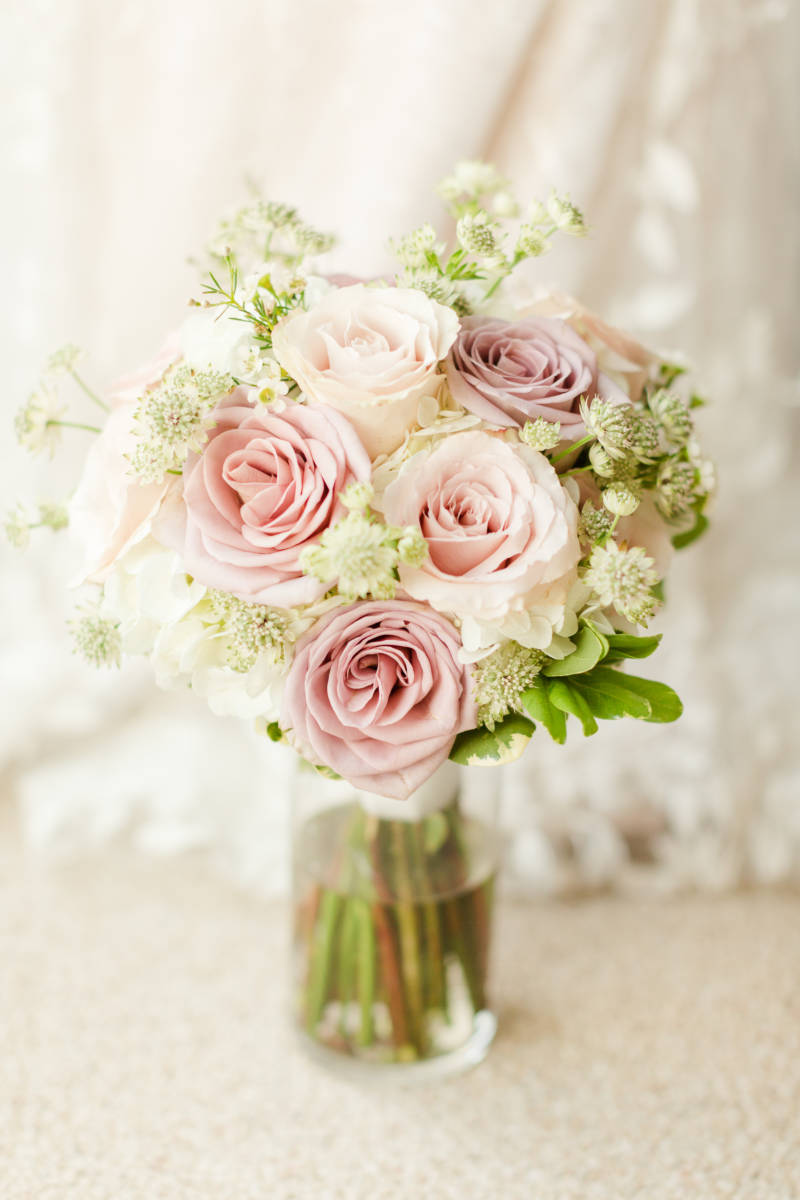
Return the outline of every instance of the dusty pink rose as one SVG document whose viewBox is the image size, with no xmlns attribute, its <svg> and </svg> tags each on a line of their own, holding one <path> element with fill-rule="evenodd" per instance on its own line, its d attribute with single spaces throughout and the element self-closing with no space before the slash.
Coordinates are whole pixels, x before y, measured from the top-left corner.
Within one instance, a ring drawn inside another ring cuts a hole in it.
<svg viewBox="0 0 800 1200">
<path fill-rule="evenodd" d="M 312 762 L 329 767 L 360 789 L 403 800 L 422 785 L 448 756 L 457 733 L 475 726 L 478 714 L 471 693 L 469 669 L 458 661 L 460 644 L 457 631 L 447 620 L 423 605 L 400 601 L 358 603 L 339 610 L 319 623 L 299 644 L 285 683 L 280 724 L 289 731 L 296 748 Z"/>
<path fill-rule="evenodd" d="M 463 432 L 444 439 L 432 453 L 422 452 L 411 459 L 384 493 L 383 506 L 387 522 L 418 527 L 427 540 L 429 556 L 419 567 L 400 565 L 400 578 L 407 593 L 441 611 L 493 621 L 559 595 L 565 598 L 581 554 L 577 536 L 577 509 L 546 457 L 522 444 L 513 444 L 486 432 Z"/>
<path fill-rule="evenodd" d="M 91 444 L 80 481 L 69 505 L 69 534 L 81 547 L 85 559 L 77 582 L 103 582 L 114 564 L 123 552 L 146 536 L 170 486 L 170 482 L 143 483 L 132 473 L 128 456 L 137 446 L 133 419 L 138 405 L 135 400 L 119 404 L 109 415 L 102 431 Z"/>
<path fill-rule="evenodd" d="M 310 311 L 295 310 L 280 321 L 273 333 L 273 349 L 280 364 L 310 398 L 332 406 L 347 415 L 372 457 L 395 450 L 415 421 L 419 398 L 438 389 L 437 363 L 446 356 L 460 326 L 455 313 L 416 290 L 391 287 L 369 287 L 357 284 L 328 291 Z"/>
<path fill-rule="evenodd" d="M 248 404 L 249 388 L 237 387 L 212 413 L 216 423 L 201 456 L 192 456 L 184 470 L 185 525 L 181 550 L 187 571 L 203 584 L 227 591 L 249 601 L 285 607 L 311 602 L 324 592 L 327 585 L 301 573 L 298 557 L 305 546 L 316 540 L 343 511 L 338 493 L 351 482 L 369 479 L 370 461 L 351 425 L 341 414 L 325 406 L 292 404 L 279 413 Z"/>
<path fill-rule="evenodd" d="M 456 402 L 491 424 L 505 428 L 519 427 L 539 417 L 561 424 L 562 440 L 572 442 L 583 436 L 585 429 L 579 410 L 580 397 L 592 398 L 596 395 L 623 403 L 629 400 L 622 389 L 598 370 L 596 353 L 564 320 L 548 317 L 533 317 L 515 322 L 489 317 L 474 316 L 465 318 L 447 361 L 446 371 L 449 388 Z"/>
</svg>

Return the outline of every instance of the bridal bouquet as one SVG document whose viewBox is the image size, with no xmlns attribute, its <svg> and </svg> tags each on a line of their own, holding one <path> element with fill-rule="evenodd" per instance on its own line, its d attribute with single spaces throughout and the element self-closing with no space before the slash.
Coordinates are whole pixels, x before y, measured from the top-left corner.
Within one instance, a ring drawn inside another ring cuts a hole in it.
<svg viewBox="0 0 800 1200">
<path fill-rule="evenodd" d="M 660 639 L 642 632 L 663 601 L 663 580 L 673 552 L 702 534 L 715 477 L 693 429 L 693 409 L 703 402 L 683 387 L 683 368 L 646 349 L 567 295 L 517 297 L 506 282 L 518 264 L 546 253 L 554 236 L 585 234 L 583 215 L 559 194 L 521 212 L 505 181 L 487 164 L 462 162 L 438 189 L 456 225 L 453 245 L 427 224 L 390 243 L 399 264 L 394 276 L 363 280 L 323 273 L 318 260 L 333 243 L 286 206 L 258 201 L 224 222 L 209 249 L 209 270 L 201 293 L 154 360 L 98 398 L 77 373 L 77 352 L 69 346 L 52 357 L 41 385 L 16 418 L 19 441 L 32 450 L 52 447 L 64 424 L 95 430 L 83 474 L 66 512 L 48 503 L 35 518 L 17 509 L 8 520 L 9 536 L 22 543 L 33 525 L 68 526 L 84 556 L 79 580 L 92 594 L 73 624 L 77 646 L 96 664 L 117 664 L 122 653 L 149 655 L 160 686 L 188 685 L 216 711 L 255 719 L 269 737 L 289 743 L 307 763 L 369 795 L 406 802 L 446 763 L 495 764 L 519 756 L 538 726 L 563 744 L 570 715 L 588 736 L 602 719 L 675 720 L 682 706 L 670 687 L 624 670 L 624 662 L 651 655 Z M 65 420 L 58 375 L 77 379 L 104 419 Z"/>
</svg>

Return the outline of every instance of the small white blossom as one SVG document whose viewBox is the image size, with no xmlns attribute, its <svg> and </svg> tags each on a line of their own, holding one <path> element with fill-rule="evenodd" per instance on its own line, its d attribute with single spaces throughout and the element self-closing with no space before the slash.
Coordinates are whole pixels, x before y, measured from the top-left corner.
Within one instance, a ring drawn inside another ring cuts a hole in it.
<svg viewBox="0 0 800 1200">
<path fill-rule="evenodd" d="M 661 428 L 668 444 L 674 449 L 679 449 L 685 445 L 691 435 L 693 426 L 691 415 L 687 405 L 679 395 L 664 388 L 660 388 L 649 396 L 647 403 L 655 420 Z"/>
<path fill-rule="evenodd" d="M 496 193 L 492 200 L 492 210 L 496 216 L 502 219 L 510 219 L 516 217 L 519 212 L 519 205 L 516 199 L 510 191 L 503 190 Z"/>
<path fill-rule="evenodd" d="M 657 602 L 651 590 L 659 578 L 654 562 L 641 547 L 622 548 L 612 540 L 603 545 L 594 546 L 588 565 L 583 574 L 584 581 L 597 596 L 604 607 L 613 606 L 621 615 L 635 623 L 645 625 L 656 611 Z"/>
<path fill-rule="evenodd" d="M 283 661 L 287 644 L 292 640 L 290 621 L 287 613 L 255 603 L 249 603 L 227 593 L 213 590 L 209 596 L 215 616 L 220 620 L 226 639 L 226 662 L 233 670 L 243 673 L 250 671 L 260 656 L 264 653 L 271 662 Z"/>
<path fill-rule="evenodd" d="M 519 436 L 522 441 L 533 449 L 541 452 L 552 449 L 557 445 L 561 438 L 561 427 L 559 422 L 550 422 L 541 416 L 532 421 L 527 421 L 520 432 Z"/>
<path fill-rule="evenodd" d="M 659 428 L 654 419 L 643 413 L 635 412 L 633 416 L 630 441 L 632 452 L 640 462 L 649 463 L 659 456 L 660 445 Z"/>
<path fill-rule="evenodd" d="M 548 201 L 547 210 L 553 222 L 562 232 L 576 236 L 584 236 L 588 231 L 584 216 L 581 212 L 570 200 L 568 196 L 560 196 L 553 191 Z"/>
<path fill-rule="evenodd" d="M 493 257 L 498 253 L 497 230 L 492 218 L 484 209 L 473 213 L 466 213 L 457 222 L 456 233 L 457 239 L 464 250 L 483 258 Z"/>
<path fill-rule="evenodd" d="M 211 370 L 199 370 L 182 363 L 170 369 L 160 384 L 145 395 L 140 402 L 135 414 L 140 440 L 130 459 L 133 472 L 148 482 L 157 482 L 168 471 L 179 471 L 189 452 L 202 450 L 214 403 L 231 388 L 233 381 L 230 376 Z"/>
<path fill-rule="evenodd" d="M 524 647 L 513 641 L 508 641 L 473 665 L 474 694 L 478 707 L 478 722 L 491 730 L 510 712 L 518 709 L 522 693 L 529 690 L 547 658 L 542 652 Z"/>
<path fill-rule="evenodd" d="M 594 436 L 609 456 L 613 459 L 622 459 L 631 454 L 634 418 L 632 410 L 628 405 L 612 403 L 596 395 L 590 404 L 584 397 L 580 402 L 580 412 L 587 431 Z"/>
<path fill-rule="evenodd" d="M 404 530 L 397 543 L 397 549 L 399 560 L 413 567 L 418 567 L 428 558 L 428 544 L 420 530 L 410 527 Z"/>
<path fill-rule="evenodd" d="M 551 249 L 551 243 L 542 230 L 531 224 L 526 223 L 521 226 L 519 231 L 516 249 L 518 254 L 528 257 L 540 257 Z"/>
<path fill-rule="evenodd" d="M 23 549 L 28 546 L 30 539 L 31 522 L 22 505 L 18 504 L 7 514 L 4 524 L 4 529 L 7 540 L 14 548 Z"/>
<path fill-rule="evenodd" d="M 339 498 L 345 507 L 352 510 L 363 510 L 369 508 L 374 496 L 374 490 L 371 483 L 367 481 L 357 481 L 351 483 L 339 494 Z"/>
<path fill-rule="evenodd" d="M 689 508 L 696 497 L 696 488 L 697 470 L 691 463 L 668 459 L 661 463 L 658 473 L 656 488 L 656 503 L 666 517 L 671 518 L 679 516 Z"/>
<path fill-rule="evenodd" d="M 46 363 L 45 369 L 47 373 L 53 375 L 73 373 L 77 365 L 83 357 L 82 349 L 72 344 L 65 344 L 50 355 Z"/>
<path fill-rule="evenodd" d="M 376 599 L 388 599 L 394 596 L 397 582 L 398 542 L 405 531 L 381 523 L 359 510 L 351 510 L 347 516 L 325 531 L 319 543 L 305 548 L 300 555 L 301 570 L 329 584 L 337 583 L 339 593 L 347 599 L 354 600 L 370 596 Z"/>
<path fill-rule="evenodd" d="M 582 541 L 593 543 L 606 538 L 610 530 L 612 521 L 611 513 L 606 509 L 597 509 L 591 501 L 587 500 L 582 507 L 578 530 L 579 535 Z"/>
<path fill-rule="evenodd" d="M 436 230 L 429 224 L 424 224 L 402 238 L 390 241 L 390 248 L 402 265 L 412 269 L 422 267 L 429 263 L 429 256 L 432 254 L 438 258 L 439 253 L 444 250 L 444 245 L 438 245 Z"/>
<path fill-rule="evenodd" d="M 604 507 L 611 513 L 617 516 L 630 516 L 639 506 L 641 495 L 640 488 L 632 481 L 619 480 L 611 482 L 607 487 L 603 489 L 602 496 Z"/>
<path fill-rule="evenodd" d="M 61 435 L 61 419 L 66 408 L 60 404 L 57 393 L 47 382 L 43 382 L 38 390 L 31 395 L 26 403 L 18 412 L 15 418 L 14 427 L 18 443 L 34 455 L 46 451 L 52 457 Z"/>
<path fill-rule="evenodd" d="M 67 506 L 61 503 L 44 501 L 38 504 L 39 524 L 50 528 L 54 531 L 59 531 L 67 527 L 69 523 L 69 516 Z"/>
<path fill-rule="evenodd" d="M 461 160 L 455 167 L 452 173 L 439 183 L 436 190 L 442 198 L 450 204 L 466 201 L 476 201 L 482 197 L 506 191 L 507 182 L 493 165 L 479 160 Z"/>
<path fill-rule="evenodd" d="M 77 619 L 69 623 L 75 644 L 75 649 L 91 664 L 97 667 L 106 666 L 120 666 L 121 658 L 121 637 L 119 623 L 100 615 L 95 611 L 87 611 Z"/>
</svg>

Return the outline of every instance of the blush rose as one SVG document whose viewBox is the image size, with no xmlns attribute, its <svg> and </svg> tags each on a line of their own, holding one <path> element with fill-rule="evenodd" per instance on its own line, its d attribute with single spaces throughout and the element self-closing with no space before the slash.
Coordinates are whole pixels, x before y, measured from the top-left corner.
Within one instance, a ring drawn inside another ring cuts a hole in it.
<svg viewBox="0 0 800 1200">
<path fill-rule="evenodd" d="M 331 290 L 309 311 L 297 310 L 280 320 L 273 333 L 273 348 L 278 362 L 310 398 L 338 409 L 349 418 L 372 458 L 395 449 L 415 422 L 419 398 L 438 389 L 437 367 L 452 345 L 460 325 L 455 313 L 417 290 L 357 284 Z"/>
<path fill-rule="evenodd" d="M 338 493 L 351 482 L 369 480 L 370 461 L 352 426 L 339 412 L 321 405 L 290 404 L 280 414 L 248 404 L 249 388 L 239 386 L 211 413 L 215 423 L 202 454 L 191 458 L 184 470 L 184 515 L 181 550 L 187 571 L 207 586 L 221 589 L 248 601 L 286 608 L 312 602 L 325 592 L 326 584 L 302 574 L 298 556 L 344 511 Z"/>
<path fill-rule="evenodd" d="M 406 799 L 447 759 L 457 733 L 476 726 L 477 712 L 470 685 L 469 669 L 459 661 L 460 641 L 456 629 L 444 618 L 423 605 L 398 600 L 366 602 L 340 609 L 320 622 L 299 643 L 284 686 L 280 723 L 299 752 L 315 764 L 327 766 L 362 790 L 397 799 Z"/>
<path fill-rule="evenodd" d="M 581 554 L 577 534 L 577 509 L 545 455 L 486 432 L 463 432 L 443 440 L 433 452 L 416 454 L 387 488 L 382 500 L 385 518 L 393 524 L 418 528 L 426 539 L 429 557 L 418 567 L 401 564 L 399 579 L 408 594 L 444 612 L 492 622 L 542 603 L 551 612 L 565 601 Z M 548 644 L 552 630 L 549 624 L 543 642 Z"/>
</svg>

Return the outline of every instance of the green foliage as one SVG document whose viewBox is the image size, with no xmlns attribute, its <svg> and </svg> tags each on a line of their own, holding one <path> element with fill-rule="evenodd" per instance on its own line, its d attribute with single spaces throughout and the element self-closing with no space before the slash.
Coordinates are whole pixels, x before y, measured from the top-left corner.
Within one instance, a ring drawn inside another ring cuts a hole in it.
<svg viewBox="0 0 800 1200">
<path fill-rule="evenodd" d="M 605 665 L 610 665 L 628 658 L 640 659 L 648 657 L 654 652 L 660 643 L 662 635 L 639 636 L 624 634 L 608 635 L 607 641 L 609 648 L 607 655 L 603 661 Z"/>
<path fill-rule="evenodd" d="M 482 727 L 459 734 L 456 738 L 449 757 L 456 763 L 472 766 L 481 765 L 497 765 L 515 760 L 521 756 L 535 729 L 535 724 L 519 714 L 510 714 L 491 731 Z"/>
<path fill-rule="evenodd" d="M 532 720 L 537 721 L 547 729 L 554 741 L 562 745 L 566 740 L 566 712 L 555 705 L 550 696 L 550 689 L 545 679 L 539 677 L 534 682 L 532 687 L 524 692 L 521 697 L 521 703 L 527 714 Z"/>
<path fill-rule="evenodd" d="M 279 742 L 283 740 L 283 733 L 277 721 L 273 721 L 266 725 L 266 733 L 270 740 L 274 742 Z"/>
<path fill-rule="evenodd" d="M 588 672 L 602 660 L 608 651 L 609 645 L 607 639 L 590 625 L 584 623 L 575 639 L 575 650 L 563 659 L 553 661 L 543 669 L 543 673 L 549 677 L 561 677 Z"/>
<path fill-rule="evenodd" d="M 678 550 L 687 547 L 699 538 L 705 532 L 709 525 L 708 518 L 700 511 L 696 511 L 695 522 L 691 528 L 675 536 L 671 539 L 673 547 Z"/>
<path fill-rule="evenodd" d="M 574 682 L 560 679 L 553 681 L 549 688 L 549 697 L 552 703 L 564 713 L 574 715 L 581 723 L 585 737 L 597 733 L 597 723 L 582 691 L 575 686 Z"/>
</svg>

